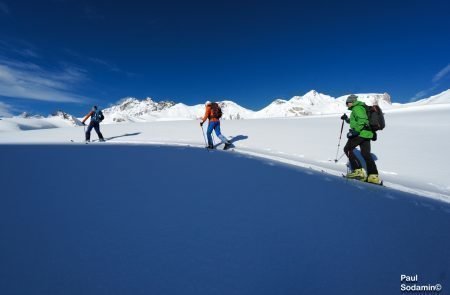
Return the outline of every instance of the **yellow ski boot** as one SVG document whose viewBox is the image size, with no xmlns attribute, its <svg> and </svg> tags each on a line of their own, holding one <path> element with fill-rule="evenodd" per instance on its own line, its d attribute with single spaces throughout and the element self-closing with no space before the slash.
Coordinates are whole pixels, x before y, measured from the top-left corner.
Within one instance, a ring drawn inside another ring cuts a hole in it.
<svg viewBox="0 0 450 295">
<path fill-rule="evenodd" d="M 366 181 L 367 178 L 364 169 L 360 168 L 361 169 L 356 169 L 352 172 L 348 173 L 345 177 L 350 179 L 354 179 L 362 181 Z"/>
<path fill-rule="evenodd" d="M 370 174 L 367 179 L 367 182 L 375 184 L 382 185 L 383 183 L 379 177 L 379 175 L 377 174 Z"/>
</svg>

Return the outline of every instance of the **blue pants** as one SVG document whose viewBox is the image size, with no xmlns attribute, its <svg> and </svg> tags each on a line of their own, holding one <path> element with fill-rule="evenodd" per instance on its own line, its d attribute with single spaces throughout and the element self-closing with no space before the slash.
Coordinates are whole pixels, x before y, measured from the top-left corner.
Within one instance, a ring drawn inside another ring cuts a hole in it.
<svg viewBox="0 0 450 295">
<path fill-rule="evenodd" d="M 223 143 L 228 143 L 228 140 L 221 134 L 220 125 L 220 121 L 210 121 L 208 125 L 207 134 L 208 144 L 209 146 L 213 145 L 212 135 L 212 131 L 214 130 L 218 138 L 220 138 Z"/>
<path fill-rule="evenodd" d="M 96 132 L 99 138 L 99 139 L 103 139 L 103 136 L 101 132 L 100 131 L 100 127 L 99 122 L 95 122 L 91 121 L 86 131 L 86 140 L 90 140 L 90 134 L 93 128 Z"/>
</svg>

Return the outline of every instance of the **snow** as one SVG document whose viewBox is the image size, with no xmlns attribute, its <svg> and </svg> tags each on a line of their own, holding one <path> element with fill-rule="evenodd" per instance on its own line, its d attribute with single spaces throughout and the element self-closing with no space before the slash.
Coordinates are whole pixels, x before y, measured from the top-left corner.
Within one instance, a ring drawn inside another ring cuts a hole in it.
<svg viewBox="0 0 450 295">
<path fill-rule="evenodd" d="M 450 286 L 450 278 L 441 274 L 449 273 L 450 225 L 450 198 L 449 163 L 445 156 L 450 144 L 445 136 L 450 128 L 450 103 L 397 109 L 386 112 L 387 127 L 371 147 L 386 188 L 345 179 L 339 176 L 346 171 L 345 157 L 334 163 L 341 122 L 338 115 L 222 121 L 222 131 L 237 146 L 233 151 L 206 150 L 198 121 L 159 121 L 101 125 L 107 143 L 83 143 L 84 127 L 76 127 L 0 132 L 0 237 L 0 289 L 2 294 L 228 294 L 394 294 L 398 291 L 400 274 L 418 274 L 421 282 Z M 55 116 L 54 121 L 68 123 Z M 15 118 L 22 120 L 44 120 L 28 118 Z M 342 155 L 343 139 L 338 155 Z M 161 112 L 176 110 L 175 106 Z"/>
<path fill-rule="evenodd" d="M 301 117 L 305 116 L 339 114 L 346 111 L 345 101 L 349 94 L 335 98 L 312 90 L 302 96 L 295 96 L 288 100 L 282 99 L 277 99 L 264 108 L 258 111 L 249 110 L 230 100 L 219 101 L 223 114 L 222 120 L 258 119 L 292 117 Z M 103 124 L 111 124 L 137 122 L 195 120 L 204 116 L 204 103 L 191 106 L 171 101 L 154 102 L 152 98 L 148 97 L 143 100 L 131 97 L 126 97 L 117 103 L 103 110 L 105 117 Z M 450 89 L 434 96 L 415 102 L 403 104 L 397 103 L 392 103 L 390 95 L 386 93 L 382 94 L 376 93 L 357 93 L 358 99 L 369 105 L 378 105 L 385 111 L 392 111 L 406 109 L 411 110 L 423 107 L 428 108 L 443 104 L 450 104 Z M 0 119 L 0 132 L 18 130 L 65 127 L 68 122 L 51 122 L 42 116 L 43 122 L 35 120 L 11 120 L 7 118 L 2 123 Z M 81 118 L 77 119 L 73 116 L 66 114 L 67 118 L 61 118 L 72 122 L 68 125 L 80 125 Z M 2 112 L 0 104 L 0 117 Z"/>
<path fill-rule="evenodd" d="M 129 140 L 146 142 L 150 134 L 162 128 L 179 134 L 180 122 L 153 123 L 106 126 L 105 133 L 115 137 L 116 144 L 0 145 L 1 168 L 0 231 L 2 239 L 0 255 L 0 287 L 2 294 L 308 294 L 374 294 L 394 294 L 398 292 L 400 274 L 419 273 L 420 282 L 450 286 L 450 277 L 441 275 L 449 272 L 450 224 L 450 205 L 382 187 L 350 181 L 312 169 L 280 164 L 270 159 L 262 159 L 235 152 L 212 151 L 191 147 L 175 147 L 124 143 Z M 66 136 L 81 128 L 63 128 L 47 130 L 18 132 L 29 139 L 37 136 Z M 316 119 L 300 120 L 272 120 L 279 128 L 285 122 L 315 123 Z M 257 135 L 242 128 L 240 133 L 249 135 L 234 143 L 239 146 Z M 125 136 L 124 131 L 132 127 L 141 134 Z M 233 129 L 227 121 L 223 128 L 229 132 Z M 248 121 L 257 125 L 267 121 Z"/>
<path fill-rule="evenodd" d="M 416 102 L 411 103 L 408 105 L 420 105 L 439 104 L 449 104 L 450 102 L 450 89 L 449 89 L 437 95 L 432 96 L 428 98 L 420 100 Z"/>
<path fill-rule="evenodd" d="M 445 157 L 445 151 L 450 150 L 450 141 L 442 134 L 447 134 L 450 127 L 449 104 L 426 106 L 386 111 L 386 129 L 379 132 L 379 140 L 372 143 L 372 152 L 375 157 L 380 174 L 386 186 L 419 195 L 444 201 L 450 202 L 449 164 Z M 346 172 L 346 160 L 342 150 L 346 142 L 345 135 L 349 125 L 345 126 L 343 137 L 338 153 L 339 162 L 335 163 L 341 121 L 339 115 L 243 120 L 228 120 L 222 122 L 222 131 L 226 136 L 239 139 L 235 142 L 236 152 L 259 157 L 325 172 L 330 175 L 338 176 Z M 102 131 L 105 137 L 111 139 L 106 145 L 123 144 L 154 144 L 177 145 L 201 147 L 205 145 L 203 137 L 197 121 L 163 121 L 139 123 L 109 124 L 102 125 Z M 0 143 L 14 143 L 69 144 L 71 140 L 83 142 L 83 128 L 79 127 L 21 132 L 14 131 L 0 133 Z"/>
<path fill-rule="evenodd" d="M 58 112 L 53 115 L 47 117 L 35 116 L 30 116 L 24 112 L 22 115 L 8 118 L 2 118 L 0 122 L 0 132 L 14 131 L 25 130 L 44 129 L 55 128 L 61 128 L 71 126 L 78 126 L 82 124 L 79 120 L 72 116 L 63 112 Z"/>
<path fill-rule="evenodd" d="M 259 111 L 255 111 L 247 109 L 230 100 L 224 100 L 219 102 L 223 111 L 223 119 L 229 120 L 236 119 L 255 119 L 272 118 L 293 117 L 342 113 L 346 110 L 345 101 L 349 94 L 344 95 L 337 98 L 312 90 L 301 96 L 295 96 L 288 100 L 279 98 L 275 100 L 267 106 Z M 141 101 L 135 98 L 127 98 L 122 100 L 116 105 L 109 108 L 105 109 L 105 123 L 138 122 L 198 119 L 203 116 L 204 110 L 204 105 L 200 104 L 192 106 L 188 106 L 181 103 L 176 104 L 172 102 L 155 102 L 150 98 Z M 407 108 L 418 106 L 426 106 L 438 104 L 450 103 L 450 89 L 440 94 L 418 102 L 404 104 L 392 103 L 389 93 L 356 93 L 358 99 L 369 105 L 378 105 L 384 110 Z"/>
</svg>

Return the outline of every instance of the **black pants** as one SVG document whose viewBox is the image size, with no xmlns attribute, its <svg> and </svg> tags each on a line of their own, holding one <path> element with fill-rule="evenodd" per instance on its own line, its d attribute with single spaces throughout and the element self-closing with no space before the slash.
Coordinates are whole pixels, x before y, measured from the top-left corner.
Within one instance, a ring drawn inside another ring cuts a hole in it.
<svg viewBox="0 0 450 295">
<path fill-rule="evenodd" d="M 349 139 L 347 143 L 344 148 L 345 153 L 349 159 L 352 170 L 363 168 L 359 160 L 354 153 L 354 149 L 358 146 L 360 146 L 361 154 L 365 161 L 367 166 L 367 172 L 370 176 L 370 174 L 378 174 L 378 171 L 375 162 L 372 157 L 370 152 L 371 148 L 370 139 L 362 138 L 358 136 L 357 137 Z"/>
<path fill-rule="evenodd" d="M 100 131 L 100 127 L 99 122 L 95 122 L 91 121 L 86 131 L 86 140 L 90 140 L 90 134 L 93 128 L 96 132 L 99 138 L 99 139 L 103 139 L 103 136 L 101 132 Z"/>
</svg>

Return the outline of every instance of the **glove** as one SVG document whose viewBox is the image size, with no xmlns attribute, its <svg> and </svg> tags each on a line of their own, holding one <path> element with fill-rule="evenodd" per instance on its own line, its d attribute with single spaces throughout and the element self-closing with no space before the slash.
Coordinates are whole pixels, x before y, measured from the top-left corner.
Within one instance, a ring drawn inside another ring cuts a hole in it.
<svg viewBox="0 0 450 295">
<path fill-rule="evenodd" d="M 202 127 L 204 123 L 205 122 L 200 122 L 200 126 Z"/>
<path fill-rule="evenodd" d="M 359 136 L 359 132 L 356 131 L 352 129 L 351 128 L 347 134 L 347 138 L 350 139 L 355 138 L 355 137 Z"/>
<path fill-rule="evenodd" d="M 350 123 L 350 120 L 346 114 L 345 113 L 342 117 L 341 115 L 341 119 L 348 123 Z"/>
<path fill-rule="evenodd" d="M 83 121 L 82 124 L 83 126 L 87 126 L 86 125 Z"/>
</svg>

